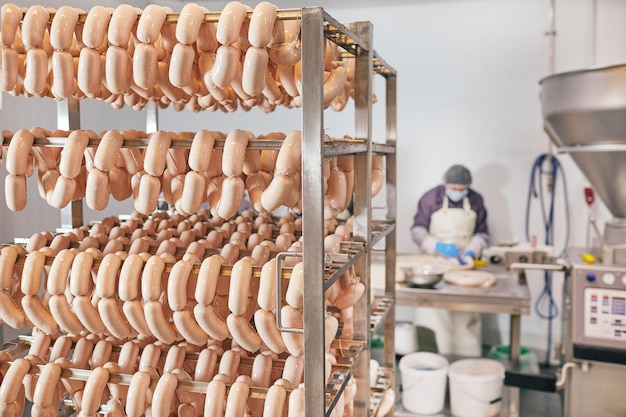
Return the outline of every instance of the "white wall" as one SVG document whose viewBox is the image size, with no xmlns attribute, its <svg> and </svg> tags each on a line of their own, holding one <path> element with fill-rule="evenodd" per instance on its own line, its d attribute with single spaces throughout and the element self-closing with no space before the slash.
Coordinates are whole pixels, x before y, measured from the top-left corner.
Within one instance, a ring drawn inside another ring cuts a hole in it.
<svg viewBox="0 0 626 417">
<path fill-rule="evenodd" d="M 451 163 L 464 163 L 473 171 L 475 188 L 483 194 L 489 210 L 489 225 L 494 241 L 524 239 L 524 218 L 530 167 L 535 157 L 548 150 L 548 140 L 543 132 L 539 96 L 539 80 L 549 73 L 548 60 L 549 40 L 543 33 L 549 29 L 548 12 L 549 0 L 435 0 L 386 2 L 366 1 L 333 2 L 324 0 L 307 4 L 323 5 L 340 22 L 371 20 L 374 26 L 375 49 L 398 70 L 398 194 L 398 248 L 402 253 L 415 251 L 409 232 L 418 198 L 427 189 L 440 182 L 444 171 Z M 557 0 L 556 72 L 578 69 L 593 64 L 591 36 L 591 0 Z M 270 116 L 256 111 L 226 115 L 219 113 L 194 114 L 167 110 L 160 114 L 161 127 L 172 131 L 205 128 L 227 131 L 235 127 L 247 128 L 259 134 L 278 129 L 286 131 L 300 127 L 300 111 L 281 111 Z M 626 3 L 618 0 L 598 0 L 596 65 L 620 63 L 626 58 L 625 27 Z M 36 186 L 31 181 L 28 207 L 23 213 L 12 214 L 0 205 L 0 239 L 5 242 L 14 236 L 26 236 L 44 229 L 54 229 L 58 224 L 57 212 L 46 206 L 36 193 Z M 5 94 L 0 119 L 1 128 L 14 131 L 20 128 L 38 126 L 55 129 L 55 104 L 50 101 L 9 97 Z M 143 114 L 127 110 L 115 111 L 101 103 L 82 101 L 82 126 L 93 130 L 143 128 Z M 567 156 L 559 156 L 566 169 L 571 209 L 571 246 L 581 246 L 585 243 L 587 210 L 582 197 L 583 177 Z M 545 325 L 533 316 L 523 319 L 524 343 L 543 348 Z M 331 135 L 353 134 L 350 109 L 348 115 L 328 113 L 326 125 Z M 55 7 L 70 3 L 86 9 L 93 4 L 116 6 L 118 1 L 74 1 L 19 1 L 19 5 L 45 4 Z M 377 140 L 384 140 L 384 118 L 378 109 L 373 126 Z M 607 218 L 608 212 L 600 203 L 594 210 L 601 221 Z M 281 7 L 301 7 L 305 2 L 282 1 L 275 3 Z M 198 2 L 213 10 L 219 10 L 226 2 Z M 380 76 L 374 89 L 381 101 L 385 96 Z M 113 213 L 129 212 L 129 203 L 106 210 Z M 540 233 L 535 202 L 532 233 Z M 183 2 L 159 2 L 179 11 Z M 541 284 L 531 281 L 533 296 L 539 293 Z M 101 218 L 104 213 L 87 213 L 86 219 Z M 557 227 L 557 244 L 564 228 L 561 222 Z M 141 1 L 133 4 L 143 8 L 148 2 Z M 499 325 L 506 331 L 505 319 Z"/>
</svg>

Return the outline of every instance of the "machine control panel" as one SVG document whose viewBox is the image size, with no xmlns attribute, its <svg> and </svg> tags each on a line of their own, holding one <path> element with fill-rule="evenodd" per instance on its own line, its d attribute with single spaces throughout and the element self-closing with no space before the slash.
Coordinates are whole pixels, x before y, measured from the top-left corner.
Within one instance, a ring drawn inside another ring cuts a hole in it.
<svg viewBox="0 0 626 417">
<path fill-rule="evenodd" d="M 598 265 L 574 265 L 571 282 L 572 288 L 572 294 L 573 344 L 589 348 L 601 348 L 615 349 L 626 352 L 626 267 Z"/>
<path fill-rule="evenodd" d="M 626 291 L 595 288 L 586 288 L 584 296 L 585 297 L 584 310 L 585 314 L 584 325 L 584 336 L 612 340 L 622 340 L 626 341 Z"/>
</svg>

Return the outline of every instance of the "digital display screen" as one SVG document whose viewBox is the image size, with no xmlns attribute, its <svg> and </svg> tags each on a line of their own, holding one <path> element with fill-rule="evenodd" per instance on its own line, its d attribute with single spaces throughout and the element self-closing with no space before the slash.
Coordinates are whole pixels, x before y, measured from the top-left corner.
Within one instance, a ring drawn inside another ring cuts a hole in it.
<svg viewBox="0 0 626 417">
<path fill-rule="evenodd" d="M 612 297 L 611 301 L 611 314 L 616 315 L 626 315 L 626 298 L 622 297 Z"/>
</svg>

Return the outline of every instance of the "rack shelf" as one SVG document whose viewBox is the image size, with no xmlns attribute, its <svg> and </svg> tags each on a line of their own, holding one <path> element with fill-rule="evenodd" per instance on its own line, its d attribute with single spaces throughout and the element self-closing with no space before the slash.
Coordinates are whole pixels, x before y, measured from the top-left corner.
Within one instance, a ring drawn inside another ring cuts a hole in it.
<svg viewBox="0 0 626 417">
<path fill-rule="evenodd" d="M 378 242 L 385 238 L 395 231 L 395 222 L 388 220 L 377 220 L 372 222 L 372 231 L 371 246 L 375 246 Z"/>
<path fill-rule="evenodd" d="M 384 322 L 384 320 L 388 314 L 395 306 L 395 302 L 393 297 L 387 296 L 375 296 L 372 304 L 371 313 L 370 323 L 371 329 L 371 334 L 374 335 L 378 331 L 380 327 Z"/>
<path fill-rule="evenodd" d="M 395 376 L 393 368 L 380 367 L 377 372 L 376 384 L 370 388 L 370 416 L 377 416 L 385 392 L 389 389 L 393 389 L 394 385 Z"/>
</svg>

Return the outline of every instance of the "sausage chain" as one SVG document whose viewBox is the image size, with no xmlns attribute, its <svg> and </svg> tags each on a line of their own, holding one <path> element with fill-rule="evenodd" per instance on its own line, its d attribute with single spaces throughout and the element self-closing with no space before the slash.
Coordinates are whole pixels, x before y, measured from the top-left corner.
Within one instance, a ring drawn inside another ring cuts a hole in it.
<svg viewBox="0 0 626 417">
<path fill-rule="evenodd" d="M 118 201 L 133 196 L 136 211 L 146 214 L 155 211 L 161 191 L 165 200 L 182 214 L 188 215 L 198 210 L 203 202 L 208 202 L 213 215 L 228 219 L 234 217 L 243 197 L 244 190 L 248 191 L 253 206 L 263 212 L 270 212 L 283 205 L 301 212 L 301 133 L 297 130 L 285 136 L 280 150 L 274 153 L 248 149 L 248 143 L 255 137 L 249 132 L 235 129 L 226 136 L 224 150 L 214 149 L 215 140 L 224 137 L 220 132 L 200 131 L 192 135 L 183 132 L 178 135 L 180 139 L 191 136 L 192 142 L 191 150 L 172 148 L 175 135 L 161 130 L 151 135 L 144 155 L 137 148 L 122 148 L 123 140 L 138 137 L 139 132 L 110 130 L 102 133 L 97 149 L 87 147 L 89 139 L 97 137 L 95 133 L 88 131 L 59 132 L 67 137 L 63 148 L 33 147 L 34 133 L 23 129 L 15 133 L 7 148 L 7 168 L 9 172 L 5 180 L 5 198 L 9 208 L 16 211 L 26 206 L 26 193 L 24 189 L 34 155 L 39 171 L 38 177 L 40 194 L 54 207 L 61 208 L 78 198 L 86 197 L 87 206 L 95 210 L 105 209 L 111 195 Z M 325 175 L 327 185 L 325 196 L 325 225 L 330 231 L 336 227 L 336 216 L 349 205 L 354 185 L 353 157 L 334 158 Z M 50 135 L 47 131 L 33 129 L 40 136 Z M 379 164 L 375 164 L 374 171 L 384 175 Z"/>
<path fill-rule="evenodd" d="M 233 0 L 224 7 L 217 23 L 202 22 L 207 9 L 192 3 L 185 5 L 179 14 L 176 23 L 168 21 L 167 16 L 173 13 L 171 8 L 151 5 L 142 10 L 123 4 L 113 9 L 95 5 L 86 13 L 77 8 L 62 6 L 57 10 L 35 6 L 22 9 L 10 3 L 2 6 L 2 90 L 15 95 L 46 97 L 62 100 L 71 97 L 100 99 L 117 108 L 127 105 L 140 111 L 150 99 L 165 107 L 170 104 L 178 111 L 187 106 L 191 111 L 208 110 L 235 111 L 240 104 L 246 110 L 258 105 L 265 112 L 271 112 L 279 105 L 295 107 L 301 106 L 301 57 L 299 20 L 278 20 L 276 5 L 262 1 L 254 9 Z M 354 88 L 353 69 L 355 58 L 343 59 L 336 44 L 327 41 L 324 60 L 324 105 L 338 111 L 343 109 Z M 247 13 L 252 10 L 251 18 L 247 20 Z M 85 22 L 78 21 L 82 13 Z"/>
<path fill-rule="evenodd" d="M 69 392 L 78 414 L 93 415 L 102 407 L 106 412 L 130 415 L 168 415 L 172 412 L 182 415 L 209 415 L 216 410 L 228 410 L 231 415 L 237 416 L 248 412 L 253 415 L 272 416 L 289 406 L 290 416 L 303 406 L 301 397 L 304 362 L 302 357 L 288 356 L 284 362 L 282 375 L 277 378 L 273 376 L 273 361 L 270 355 L 260 354 L 254 357 L 248 371 L 241 366 L 242 353 L 231 349 L 220 354 L 213 344 L 203 349 L 197 356 L 193 379 L 187 369 L 186 351 L 181 345 L 169 347 L 164 360 L 162 350 L 152 344 L 146 345 L 139 356 L 139 343 L 129 341 L 122 346 L 114 362 L 110 343 L 102 340 L 95 345 L 87 339 L 79 338 L 76 342 L 71 362 L 68 357 L 72 343 L 68 337 L 59 337 L 50 350 L 50 338 L 37 332 L 27 358 L 14 360 L 3 353 L 2 361 L 14 361 L 5 377 L 6 383 L 0 386 L 0 407 L 7 409 L 19 408 L 25 394 L 35 404 L 34 413 L 47 416 Z M 86 382 L 66 380 L 60 374 L 67 366 L 91 370 Z M 179 381 L 207 382 L 206 394 L 192 393 L 177 389 Z M 336 415 L 343 415 L 344 406 L 347 410 L 357 388 L 350 382 L 345 389 L 344 399 L 339 398 Z M 129 385 L 110 383 L 110 374 L 133 374 Z M 249 397 L 251 387 L 267 389 L 266 399 L 262 400 Z M 36 377 L 28 372 L 32 363 L 42 364 L 41 373 Z M 288 397 L 287 390 L 293 390 L 295 397 Z M 151 379 L 156 379 L 156 385 L 151 386 Z M 225 394 L 228 384 L 231 390 Z"/>
<path fill-rule="evenodd" d="M 263 345 L 277 353 L 283 352 L 284 341 L 274 323 L 273 307 L 274 261 L 267 261 L 270 248 L 266 245 L 257 245 L 251 253 L 261 259 L 251 257 L 228 262 L 234 264 L 230 289 L 218 296 L 228 300 L 229 310 L 216 311 L 215 307 L 224 303 L 215 304 L 217 284 L 220 269 L 225 260 L 223 256 L 214 255 L 203 259 L 198 276 L 191 274 L 192 262 L 188 259 L 199 259 L 204 256 L 204 248 L 196 241 L 197 254 L 184 254 L 190 258 L 178 261 L 169 254 L 174 265 L 169 280 L 164 276 L 165 262 L 163 255 L 148 255 L 146 268 L 141 255 L 122 252 L 109 253 L 99 260 L 101 267 L 94 269 L 94 252 L 63 249 L 54 257 L 45 285 L 47 303 L 42 303 L 37 295 L 41 280 L 46 248 L 31 252 L 26 258 L 20 287 L 25 298 L 19 300 L 26 313 L 23 320 L 27 318 L 48 334 L 56 334 L 58 322 L 61 330 L 69 334 L 77 334 L 83 331 L 112 336 L 120 340 L 139 335 L 146 338 L 155 335 L 164 343 L 172 343 L 178 331 L 193 344 L 202 345 L 210 338 L 220 340 L 234 336 L 238 343 L 249 351 L 257 351 Z M 364 289 L 351 268 L 330 288 L 328 300 L 342 311 L 360 299 Z M 288 321 L 301 322 L 302 287 L 302 263 L 294 267 L 285 299 L 291 308 L 284 308 Z M 8 246 L 0 255 L 3 289 L 8 292 L 7 278 L 17 257 L 17 248 Z M 249 295 L 251 269 L 255 262 L 263 266 L 259 286 L 253 293 L 258 293 L 258 305 L 263 311 L 257 311 L 257 303 Z M 6 321 L 20 323 L 22 314 L 16 306 L 16 314 L 2 313 Z M 297 345 L 291 345 L 291 353 L 297 355 L 301 348 L 301 338 L 296 336 Z M 254 333 L 248 322 L 253 315 L 258 334 Z M 45 239 L 37 245 L 44 245 L 46 240 L 40 233 L 29 242 Z M 236 227 L 243 232 L 251 227 L 242 222 Z M 235 245 L 228 243 L 222 251 L 229 249 L 239 252 Z M 144 299 L 139 300 L 138 291 L 140 279 Z M 158 302 L 165 294 L 169 302 L 162 304 Z M 226 324 L 221 317 L 226 318 L 230 313 L 234 313 Z M 276 246 L 279 251 L 278 239 L 290 233 L 278 235 Z M 91 275 L 95 276 L 95 289 L 91 282 Z M 6 310 L 16 303 L 6 303 Z M 345 316 L 348 320 L 352 316 L 346 310 Z M 280 229 L 288 230 L 285 222 Z"/>
<path fill-rule="evenodd" d="M 253 222 L 253 218 L 240 216 L 237 221 L 223 222 L 218 230 L 200 216 L 195 215 L 196 224 L 192 226 L 184 217 L 176 216 L 170 220 L 156 212 L 152 219 L 136 216 L 118 226 L 114 225 L 117 220 L 108 218 L 89 229 L 78 229 L 67 236 L 64 242 L 58 243 L 62 249 L 57 253 L 45 252 L 51 250 L 47 245 L 56 239 L 57 243 L 61 240 L 44 233 L 34 235 L 29 244 L 29 251 L 21 273 L 16 272 L 16 261 L 19 251 L 17 247 L 6 247 L 0 253 L 0 279 L 3 283 L 3 290 L 8 277 L 9 282 L 15 280 L 14 275 L 27 279 L 18 283 L 18 288 L 23 289 L 25 296 L 36 297 L 35 287 L 42 286 L 41 277 L 45 276 L 42 270 L 47 267 L 40 261 L 56 253 L 47 274 L 47 279 L 44 286 L 50 295 L 49 300 L 63 299 L 66 305 L 76 309 L 75 320 L 81 324 L 77 326 L 76 333 L 82 332 L 90 326 L 95 327 L 99 316 L 102 323 L 102 330 L 99 337 L 110 335 L 115 337 L 106 340 L 102 339 L 95 344 L 94 352 L 88 362 L 91 369 L 97 370 L 89 387 L 84 387 L 78 382 L 55 376 L 62 368 L 75 367 L 67 358 L 67 344 L 67 337 L 60 337 L 52 350 L 58 352 L 50 354 L 50 361 L 57 365 L 45 365 L 46 373 L 38 378 L 26 377 L 25 392 L 27 398 L 37 399 L 36 413 L 45 414 L 50 406 L 50 398 L 59 398 L 67 392 L 71 394 L 76 408 L 84 415 L 90 414 L 95 404 L 104 404 L 105 409 L 112 413 L 130 412 L 133 408 L 124 396 L 124 387 L 107 383 L 100 392 L 102 374 L 107 376 L 109 372 L 120 373 L 121 363 L 132 363 L 131 357 L 137 358 L 139 346 L 135 343 L 127 342 L 123 345 L 127 353 L 123 362 L 121 351 L 118 358 L 120 365 L 112 362 L 112 343 L 120 344 L 121 335 L 115 333 L 114 325 L 106 321 L 107 313 L 100 309 L 106 300 L 114 301 L 111 307 L 118 308 L 118 314 L 126 314 L 125 303 L 136 302 L 143 313 L 141 300 L 151 302 L 158 304 L 153 298 L 166 299 L 167 303 L 159 307 L 165 318 L 169 308 L 172 312 L 171 317 L 166 320 L 174 323 L 173 329 L 184 328 L 176 317 L 185 313 L 193 325 L 198 312 L 210 308 L 218 318 L 216 311 L 224 312 L 225 302 L 220 308 L 215 304 L 216 298 L 222 297 L 228 300 L 228 317 L 237 318 L 241 323 L 230 320 L 223 322 L 228 335 L 233 333 L 232 350 L 225 352 L 220 361 L 220 375 L 236 388 L 231 395 L 238 395 L 239 399 L 243 398 L 243 392 L 249 392 L 249 386 L 265 386 L 268 379 L 267 369 L 271 369 L 271 355 L 257 355 L 249 375 L 242 377 L 237 355 L 248 355 L 247 350 L 252 349 L 247 345 L 249 333 L 243 332 L 243 337 L 235 330 L 237 325 L 245 324 L 251 333 L 262 342 L 262 346 L 268 353 L 274 350 L 281 352 L 286 351 L 286 346 L 275 349 L 271 341 L 263 332 L 263 316 L 270 317 L 269 323 L 275 327 L 275 318 L 272 311 L 275 307 L 275 302 L 267 292 L 260 291 L 266 287 L 261 285 L 259 289 L 251 290 L 250 284 L 251 270 L 254 265 L 262 266 L 261 280 L 275 283 L 274 274 L 271 270 L 272 263 L 275 269 L 275 260 L 269 260 L 269 246 L 257 244 L 250 253 L 256 255 L 258 259 L 252 256 L 237 260 L 233 263 L 230 285 L 217 291 L 221 283 L 229 282 L 219 278 L 220 270 L 225 259 L 220 255 L 212 255 L 204 258 L 196 278 L 191 272 L 192 261 L 183 258 L 177 261 L 172 253 L 167 253 L 175 262 L 169 276 L 159 267 L 164 259 L 156 255 L 145 256 L 146 253 L 128 255 L 124 252 L 111 252 L 104 255 L 91 245 L 87 247 L 88 252 L 79 252 L 64 246 L 69 244 L 71 235 L 77 244 L 82 245 L 84 240 L 90 238 L 93 243 L 105 245 L 103 237 L 106 233 L 119 237 L 123 234 L 134 234 L 138 240 L 147 237 L 135 232 L 143 226 L 151 228 L 151 232 L 157 232 L 158 226 L 165 230 L 169 227 L 182 235 L 185 231 L 199 230 L 215 232 L 229 240 L 226 246 L 238 249 L 238 244 L 247 249 L 246 236 L 251 236 L 253 223 L 257 228 L 257 233 L 266 237 L 274 231 L 279 232 L 278 237 L 292 236 L 295 229 L 292 216 L 285 216 L 278 225 L 270 227 L 263 215 Z M 180 380 L 190 380 L 193 373 L 193 380 L 212 381 L 211 389 L 220 384 L 215 373 L 216 362 L 219 357 L 219 347 L 213 344 L 207 348 L 202 349 L 198 359 L 207 364 L 206 370 L 192 369 L 175 370 L 176 366 L 161 363 L 161 348 L 149 344 L 141 357 L 143 365 L 127 365 L 124 372 L 134 373 L 139 369 L 136 383 L 128 387 L 128 391 L 144 388 L 135 388 L 147 371 L 149 377 L 155 377 L 164 373 L 173 375 L 162 382 L 169 391 Z M 287 357 L 281 378 L 275 381 L 275 388 L 271 389 L 272 397 L 278 394 L 280 405 L 273 400 L 269 403 L 251 399 L 245 400 L 236 404 L 245 404 L 244 408 L 256 415 L 262 415 L 271 404 L 276 407 L 285 406 L 287 400 L 280 400 L 282 390 L 296 388 L 302 379 L 303 361 L 302 352 L 298 350 L 301 343 L 292 340 L 286 344 L 292 348 L 287 351 L 296 354 Z M 293 285 L 288 286 L 285 296 L 287 303 L 283 308 L 285 312 L 285 325 L 295 327 L 301 319 L 302 287 L 301 262 L 293 266 L 292 275 Z M 207 400 L 189 397 L 185 400 L 180 399 L 176 407 L 178 413 L 191 415 L 193 410 L 197 413 L 201 407 L 206 407 Z M 44 364 L 47 356 L 40 352 L 47 351 L 51 339 L 41 333 L 37 333 L 37 340 L 40 347 L 31 349 L 30 359 Z M 205 247 L 194 240 L 182 257 L 194 257 L 201 259 L 204 255 Z M 45 386 L 42 380 L 55 382 L 56 394 L 48 394 L 41 398 L 35 395 L 38 385 Z M 337 320 L 333 317 L 328 315 L 326 327 L 326 339 L 329 345 L 337 331 Z M 196 325 L 202 329 L 200 341 L 209 340 L 209 334 L 199 326 L 203 323 L 199 319 Z M 254 322 L 258 332 L 258 337 L 246 319 L 250 319 L 254 312 Z M 88 399 L 85 407 L 81 409 L 86 396 L 96 395 L 101 394 L 98 400 Z M 144 300 L 139 298 L 141 284 L 146 286 Z M 337 282 L 354 283 L 348 279 L 354 277 L 347 275 Z M 236 293 L 238 288 L 245 297 L 236 297 L 234 293 L 227 296 L 231 291 Z M 113 296 L 116 290 L 120 300 L 119 304 L 115 303 Z M 94 268 L 94 258 L 101 262 L 99 268 Z M 50 315 L 58 314 L 54 307 L 50 307 Z M 146 398 L 154 399 L 146 387 Z M 149 351 L 153 351 L 152 360 L 147 360 Z M 60 328 L 69 327 L 59 320 Z M 258 293 L 258 297 L 250 298 L 250 293 Z M 147 266 L 148 262 L 154 262 L 152 269 Z M 77 240 L 82 231 L 83 241 Z M 190 233 L 197 238 L 203 234 Z M 84 338 L 78 341 L 85 347 Z M 152 406 L 148 402 L 143 411 Z M 78 300 L 88 301 L 83 306 Z M 282 334 L 277 331 L 280 342 Z M 294 245 L 291 238 L 286 242 L 292 242 L 290 247 Z M 189 314 L 193 306 L 194 315 Z M 160 342 L 167 345 L 167 339 Z M 278 240 L 273 246 L 279 247 Z M 96 282 L 91 284 L 93 276 Z M 104 392 L 106 398 L 100 398 Z M 123 312 L 119 313 L 120 304 Z M 327 361 L 328 370 L 331 362 Z M 88 365 L 83 361 L 83 368 Z M 172 371 L 165 373 L 165 368 Z M 172 242 L 167 239 L 161 242 Z M 49 301 L 48 306 L 55 304 Z M 196 285 L 189 285 L 190 281 Z M 77 344 L 76 351 L 80 350 Z M 129 331 L 129 336 L 134 333 Z M 146 274 L 145 280 L 142 274 Z M 148 346 L 154 346 L 151 350 Z M 224 397 L 227 403 L 228 397 Z M 93 342 L 89 345 L 94 346 Z"/>
</svg>

